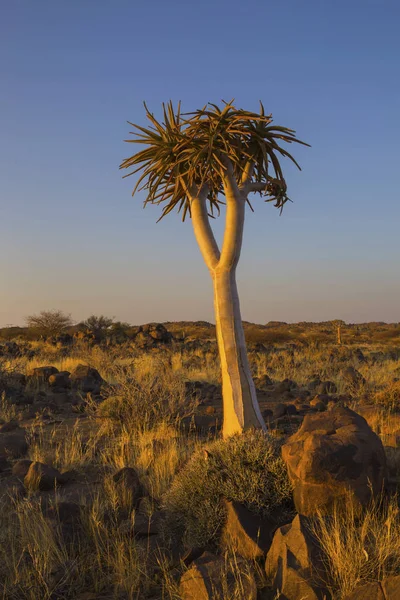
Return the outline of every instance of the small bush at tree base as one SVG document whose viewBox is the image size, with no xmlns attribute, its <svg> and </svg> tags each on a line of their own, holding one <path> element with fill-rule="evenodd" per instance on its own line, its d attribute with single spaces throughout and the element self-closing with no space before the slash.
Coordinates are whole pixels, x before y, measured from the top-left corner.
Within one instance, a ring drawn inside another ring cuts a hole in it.
<svg viewBox="0 0 400 600">
<path fill-rule="evenodd" d="M 280 444 L 262 431 L 250 430 L 241 435 L 235 435 L 225 441 L 219 440 L 204 447 L 193 455 L 189 462 L 176 477 L 166 498 L 165 507 L 168 513 L 168 528 L 170 532 L 180 538 L 189 546 L 198 546 L 217 541 L 225 516 L 222 498 L 240 502 L 253 512 L 261 516 L 274 516 L 279 514 L 279 521 L 289 519 L 293 511 L 291 488 L 286 469 L 280 454 Z"/>
</svg>

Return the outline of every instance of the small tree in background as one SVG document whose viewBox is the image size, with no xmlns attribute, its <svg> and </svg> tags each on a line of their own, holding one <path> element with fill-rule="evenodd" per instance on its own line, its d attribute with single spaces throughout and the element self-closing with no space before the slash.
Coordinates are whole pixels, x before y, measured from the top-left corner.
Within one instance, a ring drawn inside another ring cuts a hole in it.
<svg viewBox="0 0 400 600">
<path fill-rule="evenodd" d="M 336 330 L 336 340 L 338 345 L 341 345 L 342 341 L 342 328 L 345 324 L 346 323 L 342 320 L 337 319 L 333 321 L 332 322 L 332 323 Z"/>
<path fill-rule="evenodd" d="M 212 104 L 182 117 L 179 104 L 176 112 L 171 102 L 164 109 L 164 121 L 160 122 L 146 109 L 147 117 L 151 123 L 149 128 L 132 124 L 135 138 L 127 141 L 147 146 L 122 162 L 120 168 L 133 169 L 127 174 L 141 173 L 132 194 L 142 189 L 148 194 L 144 204 L 163 204 L 162 218 L 176 208 L 182 215 L 182 221 L 188 214 L 192 221 L 195 236 L 213 281 L 215 313 L 218 347 L 221 360 L 224 416 L 223 433 L 225 437 L 252 427 L 265 428 L 249 366 L 241 317 L 236 279 L 236 270 L 241 250 L 246 205 L 250 205 L 249 194 L 256 191 L 281 210 L 288 199 L 285 182 L 278 156 L 287 157 L 298 166 L 296 160 L 279 144 L 298 142 L 293 130 L 272 124 L 272 115 L 265 115 L 262 103 L 260 114 L 236 109 L 231 101 L 222 108 Z M 219 213 L 221 203 L 226 205 L 226 227 L 221 251 L 214 237 L 209 218 Z"/>
<path fill-rule="evenodd" d="M 95 316 L 97 315 L 92 315 L 86 319 L 83 323 L 84 327 L 92 333 L 97 336 L 101 336 L 109 329 L 110 329 L 114 322 L 114 319 L 107 317 L 103 315 Z"/>
<path fill-rule="evenodd" d="M 44 310 L 39 313 L 40 314 L 27 316 L 25 320 L 28 327 L 36 330 L 38 334 L 46 336 L 54 336 L 60 334 L 73 325 L 73 322 L 71 316 L 59 310 Z"/>
</svg>

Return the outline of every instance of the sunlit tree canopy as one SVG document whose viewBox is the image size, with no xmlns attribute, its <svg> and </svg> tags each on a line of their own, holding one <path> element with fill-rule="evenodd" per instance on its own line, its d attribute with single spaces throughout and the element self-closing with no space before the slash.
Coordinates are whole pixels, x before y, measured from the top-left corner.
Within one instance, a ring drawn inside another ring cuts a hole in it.
<svg viewBox="0 0 400 600">
<path fill-rule="evenodd" d="M 210 104 L 192 113 L 181 114 L 180 102 L 175 110 L 171 101 L 163 107 L 163 121 L 158 121 L 145 105 L 147 119 L 151 122 L 147 128 L 130 123 L 134 129 L 131 133 L 134 137 L 126 142 L 144 145 L 144 148 L 123 161 L 119 168 L 131 170 L 125 177 L 137 174 L 138 180 L 133 191 L 143 190 L 148 194 L 144 203 L 161 204 L 163 208 L 161 218 L 176 208 L 182 215 L 183 221 L 191 209 L 187 191 L 195 186 L 199 189 L 207 185 L 209 206 L 212 215 L 223 202 L 223 180 L 228 164 L 232 165 L 236 179 L 240 182 L 247 165 L 252 164 L 252 183 L 266 184 L 260 192 L 268 201 L 272 201 L 280 209 L 288 199 L 286 184 L 279 159 L 286 156 L 300 169 L 295 159 L 281 144 L 298 143 L 308 145 L 297 139 L 293 130 L 273 124 L 272 115 L 266 115 L 261 101 L 259 113 L 237 109 L 231 100 L 221 108 L 214 104 Z"/>
</svg>

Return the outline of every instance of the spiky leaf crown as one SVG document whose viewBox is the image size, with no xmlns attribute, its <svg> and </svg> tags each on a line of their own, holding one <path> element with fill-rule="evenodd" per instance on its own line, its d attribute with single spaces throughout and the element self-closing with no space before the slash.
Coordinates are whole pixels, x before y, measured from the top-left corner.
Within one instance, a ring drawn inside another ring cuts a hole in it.
<svg viewBox="0 0 400 600">
<path fill-rule="evenodd" d="M 286 186 L 278 156 L 287 157 L 300 169 L 294 157 L 280 146 L 279 142 L 307 144 L 297 139 L 293 130 L 272 124 L 272 115 L 266 115 L 260 101 L 260 114 L 235 108 L 233 101 L 226 103 L 222 109 L 212 103 L 192 113 L 181 114 L 180 102 L 176 111 L 171 101 L 163 107 L 163 122 L 158 121 L 145 105 L 146 115 L 151 124 L 146 128 L 132 123 L 134 139 L 125 140 L 130 143 L 142 144 L 147 147 L 121 162 L 120 169 L 132 169 L 125 177 L 135 174 L 140 174 L 132 194 L 139 190 L 144 190 L 148 193 L 144 204 L 163 204 L 162 218 L 175 208 L 182 212 L 183 221 L 190 210 L 190 205 L 187 192 L 194 184 L 198 187 L 207 185 L 211 215 L 222 203 L 223 183 L 228 158 L 233 167 L 235 177 L 239 180 L 248 161 L 254 164 L 252 183 L 266 182 L 265 192 L 268 201 L 274 201 L 277 207 L 282 208 L 287 199 Z"/>
</svg>

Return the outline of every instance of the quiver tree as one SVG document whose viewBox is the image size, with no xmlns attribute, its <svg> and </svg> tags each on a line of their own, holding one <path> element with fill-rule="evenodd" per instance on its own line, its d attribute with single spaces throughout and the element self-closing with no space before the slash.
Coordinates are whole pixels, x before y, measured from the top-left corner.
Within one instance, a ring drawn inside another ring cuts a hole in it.
<svg viewBox="0 0 400 600">
<path fill-rule="evenodd" d="M 281 210 L 288 199 L 286 186 L 278 156 L 287 157 L 298 166 L 297 161 L 279 144 L 298 142 L 294 131 L 284 127 L 273 125 L 271 115 L 265 115 L 262 103 L 259 114 L 236 109 L 231 101 L 222 108 L 212 104 L 194 112 L 184 115 L 169 102 L 167 106 L 163 105 L 164 121 L 158 121 L 145 105 L 147 117 L 151 124 L 148 128 L 132 124 L 134 138 L 126 141 L 131 143 L 142 144 L 144 148 L 123 161 L 120 168 L 132 169 L 127 175 L 138 174 L 138 180 L 133 191 L 145 190 L 147 195 L 144 204 L 160 204 L 163 208 L 160 219 L 175 209 L 182 213 L 182 219 L 191 218 L 196 239 L 213 281 L 215 314 L 218 346 L 221 361 L 224 411 L 223 432 L 225 438 L 250 427 L 266 428 L 260 411 L 248 361 L 236 282 L 236 270 L 241 250 L 246 203 L 252 209 L 248 195 L 257 192 Z M 209 219 L 220 213 L 220 204 L 226 204 L 226 225 L 221 250 L 216 242 Z"/>
</svg>

